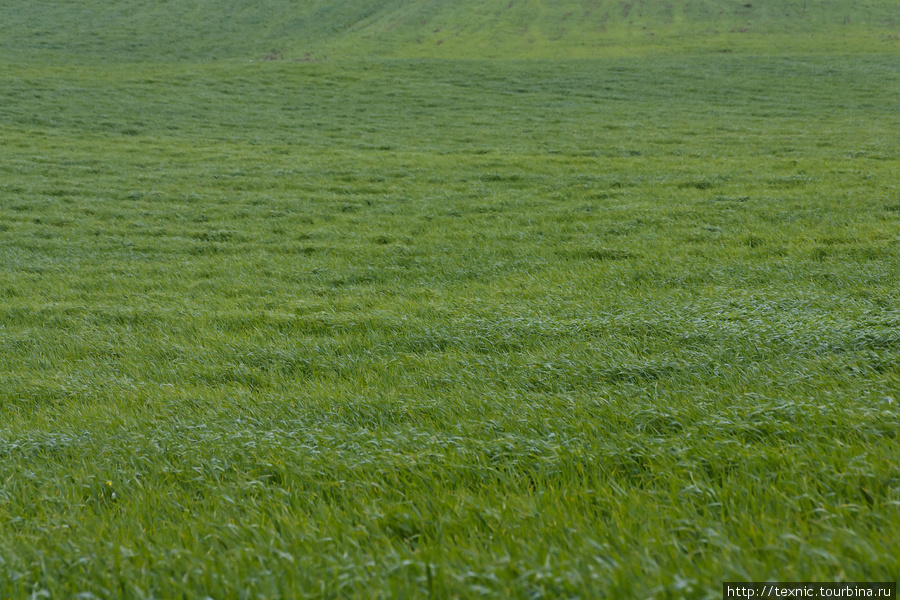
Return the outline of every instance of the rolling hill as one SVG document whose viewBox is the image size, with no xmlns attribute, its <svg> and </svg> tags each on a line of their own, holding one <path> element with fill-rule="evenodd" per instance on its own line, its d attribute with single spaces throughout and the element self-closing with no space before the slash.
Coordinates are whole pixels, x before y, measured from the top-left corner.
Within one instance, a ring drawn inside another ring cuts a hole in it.
<svg viewBox="0 0 900 600">
<path fill-rule="evenodd" d="M 297 598 L 714 599 L 729 581 L 888 582 L 900 572 L 900 141 L 900 44 L 895 26 L 898 0 L 78 0 L 1 0 L 0 5 L 0 599 Z M 865 596 L 872 588 L 834 587 L 834 597 Z"/>
<path fill-rule="evenodd" d="M 0 10 L 0 52 L 7 57 L 86 61 L 199 61 L 258 58 L 308 60 L 331 58 L 393 57 L 492 58 L 547 57 L 590 57 L 679 50 L 710 50 L 871 52 L 898 49 L 897 8 L 894 0 L 788 0 L 776 2 L 769 0 L 585 0 L 554 2 L 531 0 L 378 0 L 373 2 L 308 0 L 194 0 L 151 2 L 143 0 L 47 0 L 41 1 L 9 0 Z"/>
</svg>

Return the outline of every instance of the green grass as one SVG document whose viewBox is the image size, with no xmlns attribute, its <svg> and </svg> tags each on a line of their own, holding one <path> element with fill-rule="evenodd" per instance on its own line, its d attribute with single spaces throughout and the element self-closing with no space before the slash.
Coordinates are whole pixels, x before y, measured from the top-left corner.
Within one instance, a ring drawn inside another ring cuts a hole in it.
<svg viewBox="0 0 900 600">
<path fill-rule="evenodd" d="M 851 13 L 872 26 L 838 53 L 814 33 L 792 33 L 794 50 L 710 52 L 723 38 L 675 38 L 652 49 L 625 43 L 591 58 L 551 58 L 582 39 L 573 33 L 526 60 L 427 59 L 410 49 L 414 9 L 469 28 L 452 4 L 376 3 L 358 15 L 350 2 L 329 4 L 342 17 L 278 47 L 242 22 L 242 37 L 179 43 L 187 20 L 164 28 L 165 5 L 111 4 L 103 19 L 133 19 L 133 52 L 95 17 L 102 44 L 83 43 L 84 26 L 55 30 L 57 47 L 38 47 L 26 23 L 87 19 L 87 3 L 11 5 L 0 52 L 0 158 L 0 598 L 394 598 L 718 598 L 723 580 L 892 580 L 900 570 L 900 188 L 900 69 L 889 39 L 861 53 L 890 3 L 861 3 Z M 384 37 L 359 41 L 392 14 L 407 19 Z M 288 22 L 286 4 L 272 2 L 267 28 Z M 365 44 L 382 47 L 416 59 L 371 58 Z M 476 34 L 468 47 L 441 45 L 451 57 L 477 55 Z M 282 46 L 285 60 L 259 60 Z M 542 27 L 562 17 L 546 8 Z M 308 51 L 322 61 L 292 62 Z"/>
<path fill-rule="evenodd" d="M 311 60 L 383 57 L 496 58 L 559 58 L 669 54 L 685 52 L 796 52 L 827 53 L 858 52 L 900 52 L 896 0 L 684 0 L 680 2 L 657 0 L 374 0 L 187 0 L 159 2 L 140 0 L 6 0 L 0 11 L 0 52 L 19 61 L 73 60 L 90 63 L 114 61 L 202 61 L 255 58 Z"/>
</svg>

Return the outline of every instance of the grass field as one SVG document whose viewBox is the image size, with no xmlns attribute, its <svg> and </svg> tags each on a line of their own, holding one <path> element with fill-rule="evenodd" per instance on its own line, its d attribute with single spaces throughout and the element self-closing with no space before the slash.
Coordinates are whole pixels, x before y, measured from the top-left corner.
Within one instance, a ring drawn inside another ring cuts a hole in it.
<svg viewBox="0 0 900 600">
<path fill-rule="evenodd" d="M 8 2 L 0 26 L 0 598 L 718 598 L 725 580 L 895 581 L 900 569 L 900 58 L 888 2 L 809 3 L 808 22 L 758 16 L 758 30 L 729 32 L 740 6 L 714 0 L 688 2 L 670 37 L 649 45 L 633 33 L 666 17 L 652 2 L 629 24 L 622 2 L 573 3 L 613 13 L 608 44 L 596 44 L 587 24 L 532 43 L 485 2 L 482 32 L 452 2 L 302 3 L 293 22 L 289 3 L 270 1 L 263 17 L 238 0 L 229 5 L 243 20 L 208 19 L 220 29 L 189 32 L 204 14 L 203 2 L 177 4 L 196 19 L 165 25 L 167 3 Z M 527 1 L 509 8 L 538 30 L 565 21 L 564 9 Z M 417 34 L 456 26 L 461 42 L 419 44 Z M 487 39 L 511 36 L 494 60 Z"/>
</svg>

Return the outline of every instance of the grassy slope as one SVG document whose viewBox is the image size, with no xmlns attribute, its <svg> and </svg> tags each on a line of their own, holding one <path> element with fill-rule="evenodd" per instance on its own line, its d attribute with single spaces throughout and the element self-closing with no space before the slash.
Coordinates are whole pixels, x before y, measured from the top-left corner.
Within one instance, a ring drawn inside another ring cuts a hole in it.
<svg viewBox="0 0 900 600">
<path fill-rule="evenodd" d="M 591 37 L 574 27 L 551 43 L 565 14 L 527 4 L 457 10 L 442 3 L 386 3 L 356 15 L 352 3 L 303 4 L 302 20 L 277 1 L 241 20 L 223 19 L 205 3 L 134 4 L 4 4 L 0 97 L 0 598 L 91 593 L 101 597 L 303 597 L 721 597 L 721 579 L 890 579 L 900 570 L 898 241 L 900 237 L 900 82 L 887 19 L 890 3 L 856 3 L 849 25 L 809 2 L 807 20 L 764 19 L 764 27 L 796 32 L 817 19 L 826 29 L 791 42 L 817 54 L 758 56 L 695 52 L 734 44 L 755 51 L 773 37 L 730 32 L 738 4 L 692 3 L 696 22 L 723 33 L 696 40 L 685 27 L 649 61 L 643 23 L 627 24 L 622 3 L 595 3 L 611 12 L 607 33 L 625 42 L 599 50 L 600 60 L 549 60 Z M 249 61 L 280 50 L 286 58 L 446 53 L 458 57 L 494 50 L 484 31 L 548 58 L 532 61 L 328 60 L 317 64 Z M 512 15 L 540 15 L 527 25 L 550 32 L 530 43 Z M 836 31 L 852 48 L 882 51 L 829 56 Z M 465 42 L 436 42 L 456 27 Z"/>
<path fill-rule="evenodd" d="M 614 55 L 637 51 L 671 51 L 672 45 L 721 50 L 746 48 L 764 51 L 775 46 L 794 50 L 869 51 L 897 50 L 896 5 L 892 0 L 862 0 L 851 3 L 835 0 L 793 0 L 753 3 L 718 0 L 687 0 L 678 3 L 637 0 L 608 0 L 553 2 L 494 0 L 487 1 L 385 0 L 374 2 L 309 0 L 302 2 L 233 0 L 165 2 L 123 1 L 30 2 L 11 0 L 0 9 L 0 49 L 8 56 L 79 57 L 88 60 L 199 60 L 274 55 L 292 58 L 337 56 L 448 57 L 558 57 Z"/>
</svg>

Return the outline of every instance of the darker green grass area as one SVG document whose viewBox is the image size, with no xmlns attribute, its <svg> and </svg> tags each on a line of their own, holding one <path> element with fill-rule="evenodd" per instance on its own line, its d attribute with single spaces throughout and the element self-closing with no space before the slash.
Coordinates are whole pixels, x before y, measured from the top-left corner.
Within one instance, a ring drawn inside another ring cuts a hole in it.
<svg viewBox="0 0 900 600">
<path fill-rule="evenodd" d="M 900 386 L 900 192 L 900 79 L 895 51 L 833 53 L 809 36 L 798 54 L 708 53 L 679 47 L 647 57 L 633 46 L 603 58 L 512 60 L 367 59 L 247 62 L 261 47 L 236 43 L 216 61 L 176 55 L 185 46 L 113 56 L 115 32 L 103 30 L 104 45 L 69 46 L 24 57 L 1 35 L 0 96 L 0 597 L 371 598 L 717 598 L 728 580 L 886 581 L 899 571 L 900 497 L 897 390 Z M 375 3 L 360 21 L 374 27 L 394 14 L 401 42 L 414 13 L 430 24 L 451 18 L 454 4 Z M 362 24 L 327 38 L 349 54 Z M 872 1 L 854 13 L 874 20 L 886 6 Z M 69 14 L 81 32 L 88 6 L 74 3 Z M 137 45 L 155 20 L 135 15 Z M 34 27 L 35 14 L 15 5 L 15 21 Z M 272 2 L 269 25 L 283 21 L 285 5 Z M 539 3 L 514 4 L 527 16 Z"/>
</svg>

